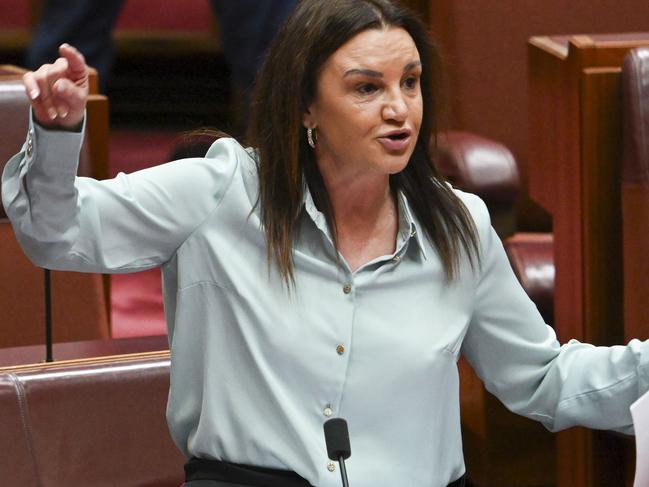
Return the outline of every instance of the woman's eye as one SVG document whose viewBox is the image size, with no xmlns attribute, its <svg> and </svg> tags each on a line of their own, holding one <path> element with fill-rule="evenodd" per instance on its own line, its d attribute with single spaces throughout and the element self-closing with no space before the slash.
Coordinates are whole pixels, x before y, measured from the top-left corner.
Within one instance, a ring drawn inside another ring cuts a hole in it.
<svg viewBox="0 0 649 487">
<path fill-rule="evenodd" d="M 404 80 L 404 86 L 409 89 L 413 89 L 416 88 L 418 82 L 418 78 L 413 76 Z"/>
<path fill-rule="evenodd" d="M 373 84 L 369 83 L 364 83 L 358 86 L 357 86 L 356 90 L 361 94 L 366 94 L 364 95 L 370 94 L 376 91 L 377 87 Z"/>
</svg>

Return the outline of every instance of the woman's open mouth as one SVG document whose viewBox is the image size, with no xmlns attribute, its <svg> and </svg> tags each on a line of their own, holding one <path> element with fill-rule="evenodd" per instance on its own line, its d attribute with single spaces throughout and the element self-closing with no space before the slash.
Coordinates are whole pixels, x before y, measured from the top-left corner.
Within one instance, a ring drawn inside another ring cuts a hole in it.
<svg viewBox="0 0 649 487">
<path fill-rule="evenodd" d="M 402 152 L 406 150 L 410 146 L 411 132 L 405 129 L 390 132 L 378 138 L 378 141 L 382 144 L 384 148 L 390 152 Z"/>
</svg>

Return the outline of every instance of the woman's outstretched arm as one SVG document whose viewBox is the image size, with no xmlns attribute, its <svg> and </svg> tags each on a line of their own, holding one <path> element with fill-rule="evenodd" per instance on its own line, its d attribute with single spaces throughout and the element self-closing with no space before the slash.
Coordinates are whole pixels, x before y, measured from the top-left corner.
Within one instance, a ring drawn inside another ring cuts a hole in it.
<svg viewBox="0 0 649 487">
<path fill-rule="evenodd" d="M 233 143 L 221 142 L 214 144 L 206 158 L 182 160 L 104 181 L 75 176 L 83 137 L 83 121 L 87 92 L 87 68 L 82 56 L 70 46 L 62 46 L 59 60 L 25 76 L 25 86 L 32 104 L 32 113 L 27 141 L 19 153 L 7 163 L 3 176 L 3 204 L 25 253 L 36 264 L 47 268 L 93 272 L 131 272 L 159 265 L 167 261 L 195 229 L 204 222 L 221 201 L 238 164 L 238 154 Z"/>
<path fill-rule="evenodd" d="M 611 429 L 632 433 L 632 421 L 628 406 L 649 389 L 649 341 L 633 340 L 625 346 L 598 347 L 573 340 L 562 345 L 557 340 L 554 330 L 545 324 L 537 310 L 519 284 L 510 266 L 499 238 L 490 227 L 486 208 L 482 204 L 476 211 L 483 252 L 483 268 L 478 282 L 473 318 L 461 350 L 486 385 L 510 410 L 539 421 L 549 429 L 555 431 L 578 425 L 599 429 Z"/>
</svg>

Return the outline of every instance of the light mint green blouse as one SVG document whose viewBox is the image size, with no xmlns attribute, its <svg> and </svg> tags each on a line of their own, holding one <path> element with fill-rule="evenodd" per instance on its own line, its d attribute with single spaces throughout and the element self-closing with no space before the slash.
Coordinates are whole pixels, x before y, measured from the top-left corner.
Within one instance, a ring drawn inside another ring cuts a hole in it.
<svg viewBox="0 0 649 487">
<path fill-rule="evenodd" d="M 460 426 L 457 360 L 463 353 L 490 390 L 511 409 L 556 430 L 575 425 L 631 431 L 630 403 L 648 388 L 648 343 L 634 340 L 628 346 L 596 347 L 572 341 L 562 347 L 518 284 L 482 201 L 474 195 L 457 192 L 475 220 L 481 244 L 482 267 L 474 272 L 463 256 L 459 279 L 447 285 L 435 247 L 425 238 L 403 195 L 399 197 L 399 230 L 395 253 L 375 259 L 352 273 L 341 256 L 338 261 L 323 217 L 307 192 L 294 250 L 297 290 L 289 294 L 274 268 L 267 265 L 267 250 L 257 208 L 257 175 L 251 153 L 229 138 L 216 142 L 204 158 L 181 160 L 103 182 L 75 176 L 82 134 L 47 131 L 32 124 L 25 147 L 7 164 L 3 177 L 3 203 L 26 254 L 39 266 L 76 271 L 122 273 L 162 266 L 165 308 L 172 354 L 171 383 L 167 416 L 172 438 L 185 455 L 221 459 L 232 462 L 294 470 L 315 486 L 338 487 L 341 478 L 327 457 L 321 425 L 332 415 L 347 418 L 353 454 L 347 462 L 350 484 L 356 487 L 442 487 L 464 473 Z"/>
</svg>

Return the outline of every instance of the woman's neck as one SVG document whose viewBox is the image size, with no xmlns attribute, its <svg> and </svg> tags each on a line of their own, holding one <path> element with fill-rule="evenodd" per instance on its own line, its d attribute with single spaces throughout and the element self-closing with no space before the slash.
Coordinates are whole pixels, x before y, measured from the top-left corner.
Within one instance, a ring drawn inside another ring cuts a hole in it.
<svg viewBox="0 0 649 487">
<path fill-rule="evenodd" d="M 351 268 L 355 270 L 365 263 L 379 256 L 394 253 L 396 242 L 396 236 L 398 229 L 398 213 L 396 200 L 389 184 L 389 176 L 382 175 L 374 177 L 366 175 L 362 178 L 357 178 L 351 181 L 325 181 L 333 213 L 336 229 L 337 247 Z"/>
<path fill-rule="evenodd" d="M 368 177 L 364 180 L 349 181 L 325 184 L 328 193 L 337 227 L 352 225 L 357 228 L 374 227 L 376 222 L 386 217 L 394 208 L 395 202 L 389 184 L 389 178 L 376 178 L 372 180 Z"/>
</svg>

